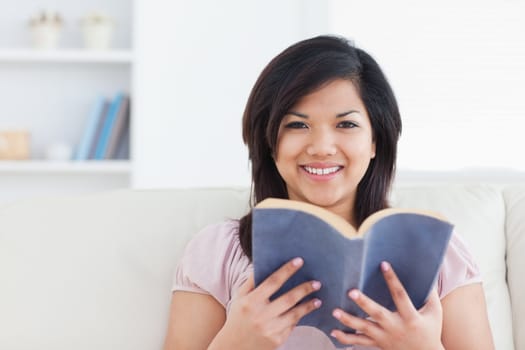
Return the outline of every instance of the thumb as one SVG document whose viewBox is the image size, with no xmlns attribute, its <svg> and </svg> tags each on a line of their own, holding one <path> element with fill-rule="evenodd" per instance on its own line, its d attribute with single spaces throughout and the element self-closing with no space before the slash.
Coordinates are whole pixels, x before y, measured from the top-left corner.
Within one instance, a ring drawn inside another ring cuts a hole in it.
<svg viewBox="0 0 525 350">
<path fill-rule="evenodd" d="M 254 277 L 254 275 L 252 271 L 248 276 L 247 280 L 239 287 L 237 294 L 238 296 L 242 296 L 246 295 L 250 292 L 255 288 Z"/>
<path fill-rule="evenodd" d="M 422 311 L 424 313 L 430 313 L 441 312 L 442 307 L 441 306 L 441 302 L 436 288 L 433 288 L 430 294 L 426 304 L 423 306 Z"/>
</svg>

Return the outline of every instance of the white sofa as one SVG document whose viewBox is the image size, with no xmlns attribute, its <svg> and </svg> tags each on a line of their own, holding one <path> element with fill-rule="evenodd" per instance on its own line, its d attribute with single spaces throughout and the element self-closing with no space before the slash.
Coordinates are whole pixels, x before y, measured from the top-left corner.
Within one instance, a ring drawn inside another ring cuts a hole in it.
<svg viewBox="0 0 525 350">
<path fill-rule="evenodd" d="M 140 350 L 161 349 L 167 322 L 172 274 L 179 254 L 190 237 L 206 224 L 240 216 L 247 210 L 248 194 L 246 189 L 223 189 L 126 190 L 70 197 L 27 200 L 0 207 L 0 350 L 33 349 L 111 349 Z M 470 246 L 484 274 L 490 321 L 498 350 L 525 349 L 525 186 L 443 185 L 407 185 L 395 189 L 392 199 L 396 206 L 425 208 L 440 211 L 452 221 Z"/>
</svg>

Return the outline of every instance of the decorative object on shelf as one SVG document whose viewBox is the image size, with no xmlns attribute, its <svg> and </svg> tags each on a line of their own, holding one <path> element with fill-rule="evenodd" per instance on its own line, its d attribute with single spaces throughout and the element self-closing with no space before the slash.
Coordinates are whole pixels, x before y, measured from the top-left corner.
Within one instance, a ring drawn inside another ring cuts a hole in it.
<svg viewBox="0 0 525 350">
<path fill-rule="evenodd" d="M 5 160 L 24 160 L 29 158 L 30 140 L 29 132 L 25 130 L 13 130 L 11 131 L 0 131 L 0 159 Z"/>
<path fill-rule="evenodd" d="M 111 47 L 111 44 L 115 22 L 111 17 L 101 12 L 92 12 L 83 18 L 81 22 L 82 24 L 82 30 L 84 38 L 84 46 L 89 49 L 107 49 Z"/>
<path fill-rule="evenodd" d="M 63 24 L 63 20 L 59 13 L 55 12 L 56 13 L 42 11 L 37 15 L 30 19 L 29 25 L 30 25 L 33 41 L 33 47 L 41 49 L 52 49 L 57 48 Z"/>
<path fill-rule="evenodd" d="M 46 148 L 45 153 L 45 159 L 53 161 L 67 161 L 71 159 L 72 155 L 72 148 L 68 143 L 58 141 L 51 144 Z"/>
</svg>

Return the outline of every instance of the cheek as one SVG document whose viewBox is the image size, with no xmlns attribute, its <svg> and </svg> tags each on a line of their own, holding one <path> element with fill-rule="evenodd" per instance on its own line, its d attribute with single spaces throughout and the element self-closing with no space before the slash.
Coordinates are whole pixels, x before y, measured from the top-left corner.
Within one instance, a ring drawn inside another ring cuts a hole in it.
<svg viewBox="0 0 525 350">
<path fill-rule="evenodd" d="M 300 140 L 289 135 L 287 135 L 280 138 L 277 143 L 276 147 L 275 160 L 277 162 L 285 159 L 289 159 L 297 156 L 301 152 L 302 146 Z"/>
<path fill-rule="evenodd" d="M 343 144 L 344 151 L 349 157 L 354 158 L 371 158 L 375 153 L 375 148 L 374 144 L 370 138 L 362 138 L 358 139 L 354 139 L 348 140 Z"/>
</svg>

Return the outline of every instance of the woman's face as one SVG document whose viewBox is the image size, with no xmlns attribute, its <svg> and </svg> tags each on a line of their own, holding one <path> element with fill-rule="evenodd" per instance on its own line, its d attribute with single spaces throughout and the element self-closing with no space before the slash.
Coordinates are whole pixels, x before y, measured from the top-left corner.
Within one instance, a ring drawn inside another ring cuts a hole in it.
<svg viewBox="0 0 525 350">
<path fill-rule="evenodd" d="M 375 144 L 373 140 L 371 124 L 364 105 L 353 83 L 347 80 L 337 79 L 324 85 L 319 89 L 299 100 L 287 113 L 282 120 L 279 130 L 275 160 L 278 171 L 286 183 L 290 199 L 312 203 L 330 210 L 351 222 L 356 190 L 368 167 L 371 159 L 375 157 Z"/>
</svg>

